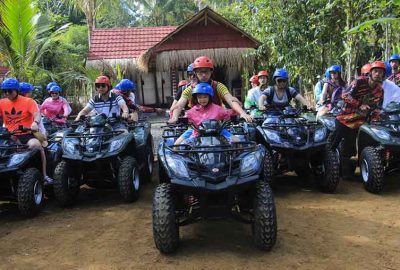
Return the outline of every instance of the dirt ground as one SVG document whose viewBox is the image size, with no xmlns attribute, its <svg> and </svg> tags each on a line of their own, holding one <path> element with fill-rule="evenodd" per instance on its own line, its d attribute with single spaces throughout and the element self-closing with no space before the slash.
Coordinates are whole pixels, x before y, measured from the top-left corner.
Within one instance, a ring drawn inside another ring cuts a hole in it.
<svg viewBox="0 0 400 270">
<path fill-rule="evenodd" d="M 151 206 L 152 194 L 157 181 L 156 172 L 151 183 L 143 187 L 140 199 L 132 204 L 121 203 L 118 192 L 114 190 L 83 189 L 76 207 L 63 209 L 58 207 L 54 201 L 47 200 L 44 210 L 39 216 L 33 219 L 23 219 L 19 214 L 16 206 L 8 203 L 0 204 L 0 269 L 206 269 L 385 269 L 400 269 L 400 182 L 398 176 L 389 178 L 382 195 L 374 195 L 365 191 L 359 179 L 352 181 L 341 181 L 336 194 L 324 194 L 317 191 L 314 187 L 306 185 L 294 176 L 290 176 L 280 179 L 275 195 L 278 220 L 278 236 L 276 246 L 268 253 L 257 250 L 252 243 L 250 226 L 233 220 L 204 222 L 194 224 L 180 228 L 181 238 L 180 246 L 177 253 L 171 256 L 162 255 L 155 247 L 152 234 L 151 215 Z"/>
</svg>

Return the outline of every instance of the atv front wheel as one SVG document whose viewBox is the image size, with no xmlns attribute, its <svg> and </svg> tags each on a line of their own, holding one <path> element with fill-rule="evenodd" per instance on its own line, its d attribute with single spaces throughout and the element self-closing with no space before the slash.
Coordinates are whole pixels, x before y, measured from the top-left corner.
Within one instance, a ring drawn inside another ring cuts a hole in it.
<svg viewBox="0 0 400 270">
<path fill-rule="evenodd" d="M 366 190 L 372 193 L 377 193 L 381 192 L 383 188 L 384 176 L 384 168 L 382 160 L 382 156 L 380 153 L 380 151 L 375 148 L 371 147 L 366 147 L 361 151 L 360 163 L 360 167 L 361 173 L 363 180 L 364 186 Z"/>
<path fill-rule="evenodd" d="M 140 184 L 140 180 L 139 171 L 136 160 L 131 156 L 124 156 L 121 160 L 121 162 L 118 173 L 118 184 L 121 197 L 124 202 L 133 202 L 137 200 L 139 196 Z"/>
<path fill-rule="evenodd" d="M 270 185 L 270 186 L 274 187 L 276 183 L 274 173 L 274 161 L 270 151 L 267 150 L 265 153 L 263 164 L 263 175 L 264 181 Z"/>
<path fill-rule="evenodd" d="M 73 205 L 76 201 L 79 194 L 80 189 L 80 185 L 78 177 L 72 175 L 73 169 L 67 161 L 63 160 L 57 164 L 54 174 L 54 180 L 53 189 L 56 200 L 60 206 L 64 207 Z"/>
<path fill-rule="evenodd" d="M 277 220 L 276 213 L 275 204 L 272 192 L 270 186 L 264 181 L 258 181 L 256 189 L 256 196 L 254 202 L 254 221 L 252 225 L 253 237 L 256 246 L 261 250 L 267 251 L 271 250 L 274 245 L 276 241 L 277 235 Z"/>
<path fill-rule="evenodd" d="M 19 179 L 18 184 L 17 198 L 18 200 L 18 207 L 22 215 L 26 217 L 33 217 L 37 215 L 40 211 L 43 204 L 44 199 L 43 186 L 42 176 L 39 170 L 35 168 L 28 168 L 22 175 Z"/>
<path fill-rule="evenodd" d="M 153 150 L 153 142 L 152 138 L 147 141 L 147 143 L 145 147 L 145 153 L 139 158 L 143 159 L 143 167 L 140 173 L 140 177 L 143 182 L 146 183 L 151 182 L 151 181 L 153 170 L 154 155 Z"/>
<path fill-rule="evenodd" d="M 322 173 L 318 174 L 316 177 L 317 183 L 321 191 L 328 193 L 333 193 L 336 189 L 339 183 L 339 171 L 340 167 L 339 162 L 339 156 L 337 152 L 327 148 L 325 152 L 323 163 L 323 169 Z"/>
<path fill-rule="evenodd" d="M 153 235 L 156 247 L 163 253 L 170 253 L 174 252 L 178 248 L 179 242 L 179 226 L 176 219 L 175 208 L 175 203 L 173 195 L 172 185 L 168 183 L 162 183 L 157 186 L 153 196 L 153 212 L 152 217 L 153 231 Z"/>
</svg>

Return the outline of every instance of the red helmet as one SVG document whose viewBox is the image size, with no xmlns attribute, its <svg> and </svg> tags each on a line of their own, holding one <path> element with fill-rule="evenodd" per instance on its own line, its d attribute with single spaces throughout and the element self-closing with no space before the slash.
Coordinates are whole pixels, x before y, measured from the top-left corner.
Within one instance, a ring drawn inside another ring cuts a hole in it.
<svg viewBox="0 0 400 270">
<path fill-rule="evenodd" d="M 200 56 L 194 60 L 193 67 L 194 70 L 200 68 L 208 68 L 212 69 L 214 68 L 213 61 L 209 58 L 206 56 Z"/>
<path fill-rule="evenodd" d="M 365 75 L 364 76 L 369 74 L 371 69 L 371 65 L 372 64 L 368 63 L 364 65 L 363 65 L 361 69 L 361 75 Z"/>
<path fill-rule="evenodd" d="M 268 76 L 268 72 L 266 70 L 263 70 L 259 71 L 257 75 L 258 77 L 263 76 Z"/>
<path fill-rule="evenodd" d="M 188 81 L 186 80 L 181 80 L 178 84 L 178 89 L 180 87 L 188 84 Z"/>
<path fill-rule="evenodd" d="M 371 72 L 373 70 L 371 69 L 378 68 L 383 69 L 385 73 L 386 71 L 386 66 L 384 62 L 382 61 L 375 61 L 371 64 L 370 69 Z"/>
<path fill-rule="evenodd" d="M 257 75 L 253 75 L 250 79 L 250 82 L 254 84 L 259 85 L 258 75 L 257 77 Z"/>
<path fill-rule="evenodd" d="M 95 84 L 98 84 L 103 83 L 111 87 L 111 83 L 109 78 L 106 76 L 102 75 L 102 76 L 97 77 L 95 81 Z"/>
</svg>

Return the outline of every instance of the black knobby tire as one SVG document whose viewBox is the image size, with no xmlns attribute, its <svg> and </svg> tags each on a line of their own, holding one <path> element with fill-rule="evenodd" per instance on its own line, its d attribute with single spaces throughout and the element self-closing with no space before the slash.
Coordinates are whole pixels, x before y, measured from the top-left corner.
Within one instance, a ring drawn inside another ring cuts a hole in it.
<svg viewBox="0 0 400 270">
<path fill-rule="evenodd" d="M 167 253 L 166 254 L 174 252 L 178 248 L 179 242 L 179 226 L 176 219 L 175 206 L 175 202 L 173 194 L 172 185 L 168 183 L 162 183 L 157 186 L 153 196 L 153 209 L 152 213 L 153 235 L 156 247 L 163 253 Z"/>
<path fill-rule="evenodd" d="M 123 201 L 126 202 L 133 202 L 137 200 L 139 196 L 140 186 L 140 180 L 139 171 L 136 160 L 131 156 L 125 156 L 121 158 L 121 162 L 118 173 L 118 181 L 119 191 Z"/>
<path fill-rule="evenodd" d="M 373 147 L 366 147 L 361 151 L 360 163 L 360 167 L 361 173 L 363 180 L 364 186 L 366 190 L 372 193 L 379 193 L 382 191 L 384 182 L 384 169 L 381 152 Z"/>
<path fill-rule="evenodd" d="M 162 164 L 162 162 L 159 158 L 158 161 L 158 165 L 159 179 L 159 183 L 168 183 L 169 181 L 169 177 L 165 169 Z"/>
<path fill-rule="evenodd" d="M 318 185 L 321 191 L 328 193 L 334 193 L 339 183 L 340 177 L 339 171 L 340 171 L 339 157 L 337 152 L 336 150 L 334 151 L 330 149 L 326 149 L 325 151 L 323 163 L 324 170 L 322 174 L 317 176 Z"/>
<path fill-rule="evenodd" d="M 274 161 L 270 151 L 266 150 L 263 163 L 263 177 L 264 181 L 268 183 L 271 187 L 275 187 L 276 184 L 274 172 Z"/>
<path fill-rule="evenodd" d="M 74 170 L 67 161 L 63 160 L 57 164 L 54 174 L 54 180 L 53 189 L 55 198 L 58 204 L 63 207 L 74 205 L 78 197 L 80 189 L 80 184 L 79 180 L 76 175 L 72 175 Z"/>
<path fill-rule="evenodd" d="M 275 244 L 277 236 L 277 221 L 275 204 L 274 199 L 271 189 L 267 182 L 262 181 L 258 181 L 256 189 L 256 196 L 254 202 L 254 221 L 252 225 L 253 237 L 255 245 L 261 250 L 268 251 L 272 249 Z"/>
<path fill-rule="evenodd" d="M 18 183 L 17 197 L 18 203 L 18 207 L 22 215 L 26 217 L 33 217 L 37 215 L 40 211 L 42 207 L 44 199 L 44 195 L 42 175 L 38 169 L 34 168 L 27 168 L 24 172 L 20 177 Z"/>
<path fill-rule="evenodd" d="M 150 140 L 149 138 L 145 147 L 145 151 L 143 156 L 140 156 L 141 159 L 143 159 L 143 166 L 141 171 L 140 172 L 140 178 L 143 183 L 147 183 L 151 182 L 153 171 L 154 169 L 153 164 L 154 160 L 153 145 L 153 141 L 151 136 Z"/>
</svg>

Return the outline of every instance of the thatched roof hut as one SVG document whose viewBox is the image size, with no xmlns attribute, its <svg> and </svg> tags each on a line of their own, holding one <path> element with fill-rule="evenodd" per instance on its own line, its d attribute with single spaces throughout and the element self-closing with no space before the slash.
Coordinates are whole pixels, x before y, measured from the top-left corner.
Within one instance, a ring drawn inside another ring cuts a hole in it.
<svg viewBox="0 0 400 270">
<path fill-rule="evenodd" d="M 160 28 L 152 27 L 158 34 L 148 32 L 145 39 L 137 34 L 147 30 L 143 28 L 98 29 L 94 31 L 88 60 L 88 65 L 98 66 L 106 62 L 112 66 L 120 65 L 125 72 L 125 77 L 136 80 L 140 88 L 138 98 L 143 104 L 167 104 L 167 96 L 172 96 L 179 81 L 185 77 L 186 67 L 198 56 L 205 55 L 213 59 L 216 67 L 213 75 L 215 79 L 224 83 L 230 88 L 233 94 L 240 97 L 242 93 L 241 75 L 244 69 L 249 70 L 253 69 L 256 50 L 261 43 L 250 35 L 207 7 L 206 7 L 186 22 L 178 27 L 169 26 Z M 100 34 L 96 31 L 102 31 L 102 38 L 98 41 L 96 37 Z M 105 34 L 109 41 L 104 41 Z M 127 31 L 122 33 L 118 31 Z"/>
</svg>

